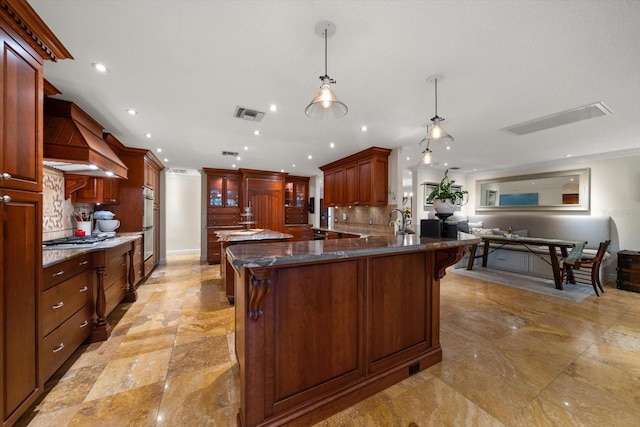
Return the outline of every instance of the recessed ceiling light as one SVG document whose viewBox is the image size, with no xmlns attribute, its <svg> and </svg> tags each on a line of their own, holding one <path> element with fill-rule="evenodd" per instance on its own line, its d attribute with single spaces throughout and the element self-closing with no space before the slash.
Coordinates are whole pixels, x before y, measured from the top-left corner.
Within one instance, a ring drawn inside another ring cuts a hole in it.
<svg viewBox="0 0 640 427">
<path fill-rule="evenodd" d="M 273 112 L 276 112 L 277 110 L 277 106 L 274 104 L 272 104 L 269 106 L 269 110 Z"/>
<path fill-rule="evenodd" d="M 248 146 L 244 146 L 244 150 L 247 151 L 249 149 Z"/>
<path fill-rule="evenodd" d="M 170 160 L 168 158 L 164 158 L 164 162 L 168 162 Z"/>
<path fill-rule="evenodd" d="M 407 173 L 410 175 L 412 175 L 412 172 L 410 171 Z"/>
<path fill-rule="evenodd" d="M 161 148 L 157 148 L 156 150 L 158 153 L 162 152 L 162 149 Z"/>
<path fill-rule="evenodd" d="M 291 166 L 295 168 L 297 166 L 295 164 L 291 164 L 293 165 Z"/>
<path fill-rule="evenodd" d="M 308 159 L 312 159 L 312 155 L 308 155 Z"/>
<path fill-rule="evenodd" d="M 572 154 L 566 154 L 565 157 L 567 158 L 572 157 Z"/>
<path fill-rule="evenodd" d="M 236 165 L 234 164 L 231 165 L 233 166 L 231 167 L 236 168 Z"/>
<path fill-rule="evenodd" d="M 407 155 L 406 160 L 409 161 L 410 159 L 409 155 L 408 157 Z"/>
<path fill-rule="evenodd" d="M 237 161 L 241 161 L 241 160 L 240 156 L 237 156 L 236 159 Z"/>
<path fill-rule="evenodd" d="M 131 115 L 136 115 L 139 113 L 136 110 L 132 109 L 127 109 L 126 112 Z"/>
<path fill-rule="evenodd" d="M 153 135 L 150 133 L 145 133 L 144 136 L 148 138 L 152 138 Z"/>
<path fill-rule="evenodd" d="M 93 63 L 91 64 L 93 68 L 102 73 L 108 73 L 109 71 L 109 70 L 104 64 L 98 63 Z"/>
<path fill-rule="evenodd" d="M 365 130 L 366 132 L 368 128 L 367 127 L 367 126 L 362 126 L 361 129 L 361 131 L 365 132 Z"/>
<path fill-rule="evenodd" d="M 260 131 L 258 130 L 254 130 L 253 134 L 254 132 L 254 136 L 255 134 L 256 136 L 260 135 Z"/>
<path fill-rule="evenodd" d="M 283 173 L 286 171 L 283 169 L 281 169 L 280 172 Z"/>
<path fill-rule="evenodd" d="M 444 166 L 448 166 L 448 163 L 444 163 Z"/>
<path fill-rule="evenodd" d="M 448 146 L 447 145 L 446 150 L 450 150 L 451 148 L 452 147 Z"/>
<path fill-rule="evenodd" d="M 335 146 L 335 144 L 336 143 L 332 142 L 329 144 L 330 148 L 334 148 Z"/>
</svg>

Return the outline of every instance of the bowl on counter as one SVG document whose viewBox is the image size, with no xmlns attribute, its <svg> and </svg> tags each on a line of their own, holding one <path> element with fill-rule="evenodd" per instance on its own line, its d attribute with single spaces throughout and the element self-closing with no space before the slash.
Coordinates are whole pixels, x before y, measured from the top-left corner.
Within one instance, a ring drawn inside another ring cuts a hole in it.
<svg viewBox="0 0 640 427">
<path fill-rule="evenodd" d="M 111 232 L 116 230 L 120 225 L 120 221 L 118 220 L 110 219 L 112 220 L 97 220 L 98 228 L 103 232 Z"/>
<path fill-rule="evenodd" d="M 112 212 L 108 211 L 95 211 L 93 215 L 96 220 L 113 220 L 114 216 L 116 215 Z"/>
</svg>

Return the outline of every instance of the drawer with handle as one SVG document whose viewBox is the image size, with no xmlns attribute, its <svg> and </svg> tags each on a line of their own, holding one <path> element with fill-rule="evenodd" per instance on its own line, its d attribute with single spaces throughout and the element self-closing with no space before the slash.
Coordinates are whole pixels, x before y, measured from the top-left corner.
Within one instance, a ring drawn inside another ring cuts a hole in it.
<svg viewBox="0 0 640 427">
<path fill-rule="evenodd" d="M 91 270 L 87 270 L 59 284 L 44 291 L 42 297 L 43 336 L 48 334 L 66 320 L 84 305 L 92 302 L 93 275 Z"/>
<path fill-rule="evenodd" d="M 50 378 L 53 374 L 91 334 L 93 326 L 93 304 L 86 304 L 63 323 L 44 338 L 42 343 L 40 356 L 41 356 L 42 373 L 45 381 Z"/>
<path fill-rule="evenodd" d="M 47 289 L 70 278 L 83 271 L 91 268 L 90 253 L 84 254 L 44 268 L 43 281 L 44 285 L 44 289 Z"/>
</svg>

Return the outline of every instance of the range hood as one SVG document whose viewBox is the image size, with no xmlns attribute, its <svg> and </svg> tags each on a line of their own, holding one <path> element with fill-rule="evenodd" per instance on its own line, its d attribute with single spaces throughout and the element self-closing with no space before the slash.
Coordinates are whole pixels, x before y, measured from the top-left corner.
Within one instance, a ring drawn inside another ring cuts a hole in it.
<svg viewBox="0 0 640 427">
<path fill-rule="evenodd" d="M 110 147 L 102 138 L 103 127 L 75 104 L 71 102 L 47 97 L 44 101 L 44 130 L 43 134 L 44 148 L 43 154 L 44 164 L 62 171 L 77 174 L 96 176 L 115 176 L 126 180 L 128 168 Z"/>
</svg>

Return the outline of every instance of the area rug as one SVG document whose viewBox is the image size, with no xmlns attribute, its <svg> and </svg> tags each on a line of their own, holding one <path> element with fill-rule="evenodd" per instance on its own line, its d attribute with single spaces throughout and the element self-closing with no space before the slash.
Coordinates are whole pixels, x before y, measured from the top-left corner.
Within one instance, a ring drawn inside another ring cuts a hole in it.
<svg viewBox="0 0 640 427">
<path fill-rule="evenodd" d="M 553 280 L 536 277 L 488 268 L 476 267 L 470 271 L 465 269 L 456 269 L 448 270 L 456 274 L 498 284 L 567 300 L 571 301 L 578 302 L 589 296 L 594 294 L 592 286 L 583 284 L 564 284 L 564 290 L 557 290 Z"/>
</svg>

